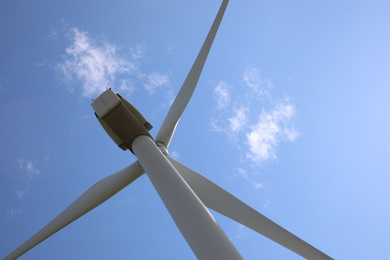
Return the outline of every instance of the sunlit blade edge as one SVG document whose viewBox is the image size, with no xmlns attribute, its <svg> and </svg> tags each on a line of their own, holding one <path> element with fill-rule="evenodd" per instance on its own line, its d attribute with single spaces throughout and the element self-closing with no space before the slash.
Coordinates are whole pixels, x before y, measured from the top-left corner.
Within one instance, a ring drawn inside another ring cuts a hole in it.
<svg viewBox="0 0 390 260">
<path fill-rule="evenodd" d="M 261 234 L 307 259 L 333 259 L 328 256 L 314 247 L 280 226 L 252 208 L 234 196 L 200 174 L 169 157 L 170 161 L 203 203 L 208 207 L 219 213 L 236 221 Z"/>
<path fill-rule="evenodd" d="M 94 184 L 68 207 L 50 222 L 6 257 L 3 260 L 8 260 L 15 259 L 22 255 L 58 231 L 79 218 L 104 202 L 128 185 L 134 181 L 144 173 L 144 170 L 136 162 L 122 170 L 107 177 Z"/>
<path fill-rule="evenodd" d="M 190 100 L 195 89 L 203 68 L 209 52 L 222 19 L 228 3 L 228 0 L 224 0 L 220 8 L 211 28 L 201 49 L 192 67 L 183 84 L 170 109 L 155 139 L 155 140 L 166 148 L 169 146 L 171 140 L 177 124 L 182 114 Z"/>
</svg>

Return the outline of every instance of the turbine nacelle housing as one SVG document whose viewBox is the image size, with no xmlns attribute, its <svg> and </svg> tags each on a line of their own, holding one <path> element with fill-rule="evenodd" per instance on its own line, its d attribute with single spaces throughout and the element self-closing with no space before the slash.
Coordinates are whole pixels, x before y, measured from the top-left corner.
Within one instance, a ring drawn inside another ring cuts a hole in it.
<svg viewBox="0 0 390 260">
<path fill-rule="evenodd" d="M 109 89 L 104 92 L 96 99 L 93 101 L 92 106 L 95 112 L 96 117 L 104 129 L 114 142 L 123 150 L 131 149 L 132 142 L 137 136 L 146 135 L 152 138 L 148 131 L 153 127 L 131 103 L 120 95 Z"/>
</svg>

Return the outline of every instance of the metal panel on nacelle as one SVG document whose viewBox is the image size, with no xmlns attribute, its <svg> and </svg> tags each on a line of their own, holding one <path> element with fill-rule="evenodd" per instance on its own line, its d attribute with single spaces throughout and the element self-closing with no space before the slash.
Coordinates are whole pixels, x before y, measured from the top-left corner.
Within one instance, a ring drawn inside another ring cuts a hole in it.
<svg viewBox="0 0 390 260">
<path fill-rule="evenodd" d="M 103 118 L 108 112 L 121 103 L 120 98 L 110 89 L 108 89 L 100 95 L 97 99 L 93 101 L 92 106 L 94 110 L 99 118 Z"/>
<path fill-rule="evenodd" d="M 152 127 L 135 107 L 128 101 L 119 95 L 115 94 L 110 88 L 102 94 L 91 104 L 101 125 L 114 142 L 123 150 L 131 149 L 132 142 L 137 137 L 141 135 L 146 135 L 152 138 L 148 131 Z"/>
<path fill-rule="evenodd" d="M 132 103 L 128 101 L 128 100 L 124 98 L 119 94 L 117 93 L 116 95 L 120 98 L 122 102 L 131 112 L 144 127 L 149 131 L 154 127 L 144 118 L 144 117 L 132 104 Z"/>
</svg>

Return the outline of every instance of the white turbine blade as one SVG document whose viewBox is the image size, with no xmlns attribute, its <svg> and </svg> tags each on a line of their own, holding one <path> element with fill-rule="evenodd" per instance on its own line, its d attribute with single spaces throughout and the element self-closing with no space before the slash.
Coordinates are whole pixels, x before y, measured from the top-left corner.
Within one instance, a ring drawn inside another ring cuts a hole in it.
<svg viewBox="0 0 390 260">
<path fill-rule="evenodd" d="M 4 260 L 9 260 L 17 258 L 47 238 L 101 204 L 121 190 L 139 177 L 145 172 L 136 162 L 116 173 L 109 176 L 101 180 L 92 186 L 75 201 L 55 218 L 24 243 L 3 259 Z"/>
<path fill-rule="evenodd" d="M 170 109 L 155 139 L 159 143 L 163 145 L 166 149 L 168 147 L 171 140 L 177 124 L 183 112 L 190 100 L 194 91 L 201 74 L 204 65 L 221 21 L 227 6 L 229 0 L 224 0 L 220 8 L 211 28 L 203 45 L 192 67 L 183 84 Z"/>
<path fill-rule="evenodd" d="M 285 247 L 307 259 L 333 259 L 272 221 L 243 202 L 208 179 L 196 172 L 173 159 L 169 157 L 169 160 L 204 204 L 211 209 L 236 221 L 261 234 Z"/>
<path fill-rule="evenodd" d="M 132 148 L 140 163 L 155 188 L 178 228 L 198 259 L 221 259 L 232 260 L 243 259 L 228 237 L 205 206 L 172 165 L 150 137 L 142 135 L 136 138 L 132 144 Z"/>
</svg>

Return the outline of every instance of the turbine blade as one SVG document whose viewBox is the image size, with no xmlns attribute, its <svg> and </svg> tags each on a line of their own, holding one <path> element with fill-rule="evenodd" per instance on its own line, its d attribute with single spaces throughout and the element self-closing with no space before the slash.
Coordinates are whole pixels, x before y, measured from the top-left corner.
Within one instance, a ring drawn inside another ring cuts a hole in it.
<svg viewBox="0 0 390 260">
<path fill-rule="evenodd" d="M 238 222 L 276 242 L 285 247 L 307 259 L 333 259 L 285 229 L 269 219 L 246 204 L 208 179 L 196 172 L 173 159 L 168 157 L 170 162 L 177 170 L 199 198 L 206 206 L 215 211 Z"/>
<path fill-rule="evenodd" d="M 168 148 L 177 124 L 183 112 L 190 100 L 194 91 L 201 74 L 204 65 L 213 42 L 221 21 L 227 6 L 229 0 L 224 0 L 213 23 L 211 28 L 201 49 L 192 67 L 183 84 L 170 109 L 155 139 L 157 143 L 161 144 L 166 148 Z"/>
<path fill-rule="evenodd" d="M 9 260 L 17 258 L 44 240 L 93 209 L 101 204 L 141 176 L 145 171 L 136 162 L 116 173 L 109 176 L 101 180 L 95 184 L 86 191 L 81 196 L 62 212 L 50 222 L 29 239 L 2 260 Z"/>
<path fill-rule="evenodd" d="M 222 229 L 215 220 L 208 210 L 172 165 L 150 137 L 143 135 L 136 137 L 132 144 L 132 148 L 140 163 L 174 221 L 176 225 L 198 259 L 220 259 L 233 260 L 242 259 L 240 254 Z"/>
</svg>

